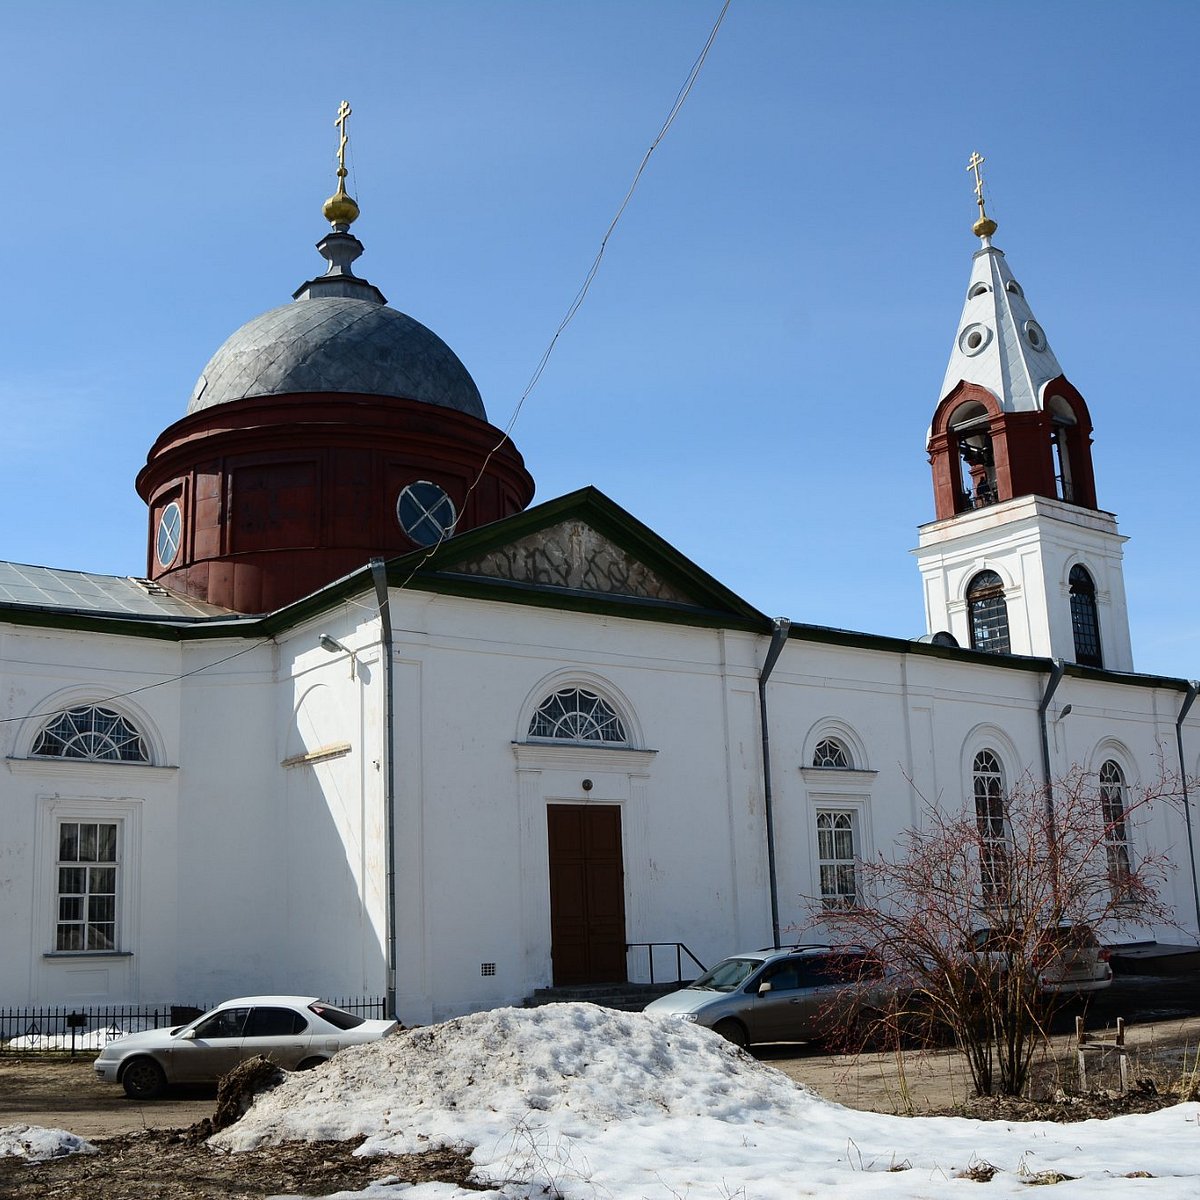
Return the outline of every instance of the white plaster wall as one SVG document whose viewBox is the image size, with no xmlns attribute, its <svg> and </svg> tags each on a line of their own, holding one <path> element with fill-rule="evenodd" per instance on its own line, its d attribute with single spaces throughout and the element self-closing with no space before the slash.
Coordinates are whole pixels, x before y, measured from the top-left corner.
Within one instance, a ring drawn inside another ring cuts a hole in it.
<svg viewBox="0 0 1200 1200">
<path fill-rule="evenodd" d="M 0 777 L 0 1003 L 75 1002 L 127 1002 L 173 995 L 175 925 L 174 850 L 178 843 L 179 748 L 179 646 L 175 642 L 0 625 L 0 718 Z M 81 956 L 55 954 L 56 822 L 59 818 L 120 821 L 119 952 Z M 63 707 L 99 701 L 122 712 L 145 733 L 152 766 L 29 759 L 30 750 L 42 725 Z"/>
<path fill-rule="evenodd" d="M 161 684 L 123 701 L 152 739 L 153 767 L 27 760 L 37 721 L 0 723 L 0 1003 L 145 1000 L 203 1003 L 238 994 L 277 991 L 349 996 L 384 992 L 386 880 L 383 750 L 384 673 L 375 608 L 361 597 L 270 641 L 216 640 L 187 642 L 0 627 L 4 718 Z M 767 637 L 395 591 L 397 987 L 402 1018 L 412 1023 L 519 1000 L 551 979 L 546 824 L 548 803 L 613 803 L 621 805 L 628 941 L 685 942 L 705 962 L 771 940 L 756 680 Z M 768 684 L 781 913 L 785 930 L 802 926 L 817 888 L 813 817 L 817 804 L 851 804 L 860 815 L 863 851 L 889 846 L 919 815 L 918 793 L 957 804 L 969 791 L 969 757 L 983 743 L 999 750 L 1011 775 L 1041 776 L 1037 708 L 1046 677 L 1038 672 L 792 637 Z M 53 852 L 44 829 L 71 806 L 107 805 L 136 831 L 124 877 L 122 958 L 52 958 Z M 1120 746 L 1133 788 L 1174 767 L 1174 726 L 1180 691 L 1066 676 L 1050 708 L 1052 769 L 1055 776 Z M 528 716 L 544 695 L 571 682 L 603 691 L 630 719 L 632 750 L 525 743 Z M 1186 933 L 1197 932 L 1186 833 L 1181 811 L 1164 807 L 1135 825 L 1133 854 L 1162 850 L 1179 863 L 1168 887 Z M 854 772 L 818 772 L 808 765 L 822 730 L 847 738 L 858 760 Z M 355 650 L 356 666 L 318 646 L 323 631 Z M 1195 765 L 1200 709 L 1184 733 Z M 1178 941 L 1179 929 L 1143 929 L 1140 934 Z"/>
<path fill-rule="evenodd" d="M 398 873 L 401 884 L 401 957 L 418 945 L 400 992 L 414 1019 L 515 1001 L 551 980 L 545 805 L 557 802 L 615 803 L 622 806 L 628 940 L 684 940 L 709 961 L 743 936 L 761 938 L 765 919 L 761 796 L 750 638 L 730 638 L 715 631 L 392 592 L 397 633 L 397 737 L 400 803 Z M 635 721 L 649 756 L 554 746 L 518 759 L 512 743 L 524 740 L 521 715 L 570 678 L 605 689 Z M 482 963 L 496 963 L 495 976 L 481 975 Z M 581 788 L 585 776 L 596 784 L 589 793 Z"/>
</svg>

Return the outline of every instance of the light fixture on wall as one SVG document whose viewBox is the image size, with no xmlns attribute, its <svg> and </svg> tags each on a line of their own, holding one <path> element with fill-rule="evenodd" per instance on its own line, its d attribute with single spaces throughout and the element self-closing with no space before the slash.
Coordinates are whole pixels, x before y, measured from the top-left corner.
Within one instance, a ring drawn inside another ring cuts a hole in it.
<svg viewBox="0 0 1200 1200">
<path fill-rule="evenodd" d="M 357 669 L 357 658 L 356 653 L 340 641 L 328 634 L 322 632 L 319 636 L 319 643 L 322 649 L 330 653 L 344 653 L 348 655 L 350 660 L 350 675 L 352 679 L 356 679 Z"/>
</svg>

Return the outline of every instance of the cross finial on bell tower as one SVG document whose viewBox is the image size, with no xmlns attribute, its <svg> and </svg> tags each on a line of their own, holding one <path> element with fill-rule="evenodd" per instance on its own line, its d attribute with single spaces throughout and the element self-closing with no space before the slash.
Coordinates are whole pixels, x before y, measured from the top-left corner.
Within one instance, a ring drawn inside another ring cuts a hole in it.
<svg viewBox="0 0 1200 1200">
<path fill-rule="evenodd" d="M 973 151 L 971 158 L 966 169 L 974 173 L 975 181 L 974 189 L 980 216 L 973 226 L 973 232 L 978 236 L 984 239 L 990 238 L 998 227 L 996 222 L 987 216 L 983 194 L 983 177 L 980 169 L 986 160 L 977 151 Z"/>
</svg>

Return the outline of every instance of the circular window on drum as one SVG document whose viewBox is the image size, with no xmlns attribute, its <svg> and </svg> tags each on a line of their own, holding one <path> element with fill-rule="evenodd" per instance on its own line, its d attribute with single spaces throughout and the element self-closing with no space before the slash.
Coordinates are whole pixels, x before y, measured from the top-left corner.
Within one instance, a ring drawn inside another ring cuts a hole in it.
<svg viewBox="0 0 1200 1200">
<path fill-rule="evenodd" d="M 178 556 L 181 539 L 182 516 L 179 504 L 173 500 L 161 513 L 156 536 L 156 553 L 159 564 L 165 568 L 170 566 Z"/>
<path fill-rule="evenodd" d="M 428 481 L 417 481 L 405 487 L 400 494 L 396 508 L 399 524 L 408 537 L 419 545 L 432 546 L 453 534 L 458 515 L 452 500 L 440 486 Z"/>
</svg>

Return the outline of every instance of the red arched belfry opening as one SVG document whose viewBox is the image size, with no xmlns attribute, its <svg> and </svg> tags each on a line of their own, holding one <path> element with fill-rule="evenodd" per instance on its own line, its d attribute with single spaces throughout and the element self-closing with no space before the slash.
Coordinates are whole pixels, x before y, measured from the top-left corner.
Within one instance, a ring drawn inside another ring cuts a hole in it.
<svg viewBox="0 0 1200 1200">
<path fill-rule="evenodd" d="M 1085 401 L 1064 376 L 1059 375 L 1041 388 L 1041 409 L 1023 412 L 1003 411 L 993 392 L 979 385 L 960 381 L 941 402 L 935 412 L 927 445 L 934 483 L 936 521 L 1025 495 L 1040 495 L 1089 509 L 1097 509 L 1091 454 L 1092 424 Z"/>
</svg>

